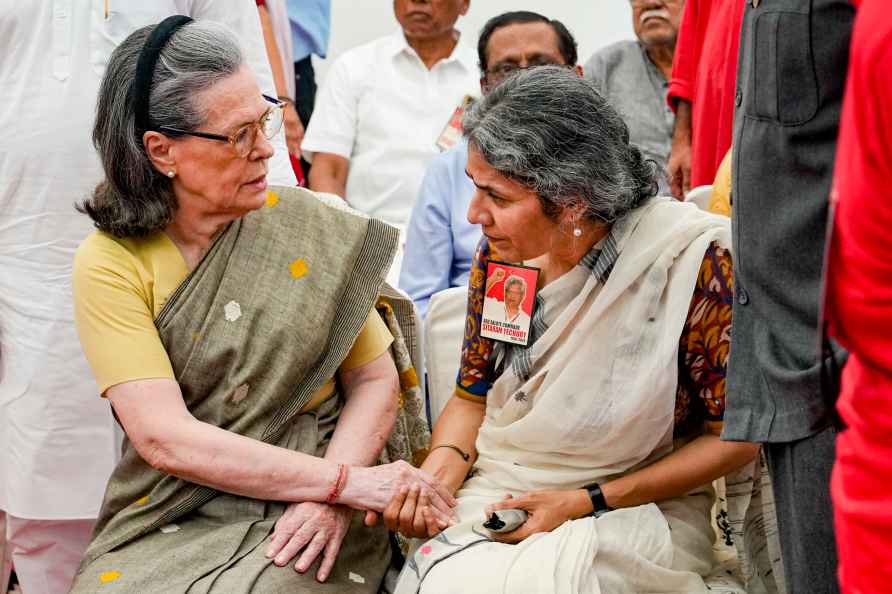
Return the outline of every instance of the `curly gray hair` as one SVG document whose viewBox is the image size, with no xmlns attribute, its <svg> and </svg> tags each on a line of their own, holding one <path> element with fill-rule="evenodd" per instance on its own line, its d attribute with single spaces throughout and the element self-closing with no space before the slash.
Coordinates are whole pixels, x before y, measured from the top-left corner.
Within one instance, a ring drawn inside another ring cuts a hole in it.
<svg viewBox="0 0 892 594">
<path fill-rule="evenodd" d="M 508 79 L 471 107 L 464 118 L 464 133 L 472 147 L 499 173 L 537 192 L 547 216 L 554 218 L 566 208 L 584 205 L 584 218 L 611 223 L 637 207 L 657 192 L 657 163 L 645 159 L 638 148 L 630 144 L 628 128 L 619 114 L 596 89 L 594 85 L 566 67 L 544 66 L 522 71 Z"/>
<path fill-rule="evenodd" d="M 142 139 L 144 130 L 138 129 L 132 96 L 138 57 L 154 25 L 141 28 L 130 35 L 113 51 L 100 88 L 92 140 L 100 155 L 106 178 L 78 209 L 91 217 L 98 228 L 118 237 L 144 236 L 163 229 L 171 220 L 177 207 L 170 180 L 155 169 L 148 157 Z M 195 21 L 179 29 L 171 38 L 162 51 L 153 75 L 149 104 L 149 119 L 153 127 L 167 126 L 183 130 L 195 130 L 205 122 L 205 110 L 198 104 L 197 95 L 237 72 L 244 61 L 237 39 L 224 25 L 208 21 Z"/>
</svg>

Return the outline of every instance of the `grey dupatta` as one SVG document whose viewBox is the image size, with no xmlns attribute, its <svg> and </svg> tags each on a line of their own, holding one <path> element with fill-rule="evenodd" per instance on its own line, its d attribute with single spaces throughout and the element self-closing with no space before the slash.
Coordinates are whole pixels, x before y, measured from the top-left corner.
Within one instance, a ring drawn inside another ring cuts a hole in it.
<svg viewBox="0 0 892 594">
<path fill-rule="evenodd" d="M 155 321 L 189 410 L 197 419 L 257 440 L 318 455 L 317 447 L 334 423 L 314 434 L 313 443 L 304 443 L 294 430 L 307 416 L 298 413 L 322 385 L 333 376 L 348 353 L 373 306 L 378 305 L 395 339 L 392 352 L 402 379 L 401 405 L 396 428 L 381 458 L 411 460 L 430 441 L 413 364 L 416 347 L 414 323 L 405 299 L 382 285 L 397 243 L 397 230 L 351 211 L 338 200 L 295 188 L 274 188 L 267 206 L 235 222 L 221 235 L 196 269 L 173 294 Z M 82 565 L 82 571 L 108 551 L 138 547 L 140 537 L 177 522 L 217 498 L 235 497 L 156 471 L 141 459 L 129 441 L 125 441 L 122 460 L 110 479 L 97 528 Z M 140 550 L 133 561 L 153 555 L 151 550 Z"/>
</svg>

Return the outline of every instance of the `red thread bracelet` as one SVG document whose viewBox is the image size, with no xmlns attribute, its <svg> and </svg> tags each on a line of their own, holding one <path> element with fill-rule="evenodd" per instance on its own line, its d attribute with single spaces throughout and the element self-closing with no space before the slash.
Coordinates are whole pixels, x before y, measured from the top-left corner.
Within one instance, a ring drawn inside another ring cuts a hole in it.
<svg viewBox="0 0 892 594">
<path fill-rule="evenodd" d="M 335 504 L 342 490 L 347 477 L 348 467 L 347 465 L 338 463 L 338 475 L 329 492 L 326 503 L 331 504 Z"/>
</svg>

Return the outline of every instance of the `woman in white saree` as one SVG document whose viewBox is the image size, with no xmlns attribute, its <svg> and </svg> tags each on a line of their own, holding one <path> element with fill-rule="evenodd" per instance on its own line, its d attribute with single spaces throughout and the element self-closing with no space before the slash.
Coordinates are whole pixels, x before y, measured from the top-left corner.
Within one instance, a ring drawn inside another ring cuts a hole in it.
<svg viewBox="0 0 892 594">
<path fill-rule="evenodd" d="M 540 67 L 517 74 L 475 105 L 464 119 L 470 149 L 467 171 L 477 188 L 467 216 L 485 232 L 471 274 L 465 342 L 457 389 L 435 426 L 430 454 L 422 467 L 457 492 L 459 523 L 445 528 L 431 516 L 426 492 L 403 490 L 383 514 L 388 526 L 416 539 L 396 587 L 398 593 L 553 593 L 706 592 L 702 576 L 712 571 L 711 481 L 753 459 L 757 445 L 719 441 L 733 289 L 728 220 L 699 211 L 695 206 L 656 197 L 655 166 L 629 145 L 626 124 L 589 83 L 563 67 Z M 540 268 L 531 344 L 526 348 L 495 343 L 478 336 L 486 265 L 489 258 Z M 492 533 L 481 526 L 492 511 L 507 508 L 525 509 L 529 519 L 511 533 Z"/>
</svg>

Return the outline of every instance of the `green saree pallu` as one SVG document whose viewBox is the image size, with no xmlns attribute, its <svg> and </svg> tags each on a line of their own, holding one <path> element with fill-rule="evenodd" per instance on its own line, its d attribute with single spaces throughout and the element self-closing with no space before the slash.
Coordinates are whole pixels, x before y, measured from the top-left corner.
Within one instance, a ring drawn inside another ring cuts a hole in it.
<svg viewBox="0 0 892 594">
<path fill-rule="evenodd" d="M 385 224 L 352 211 L 340 199 L 295 188 L 276 187 L 269 192 L 266 206 L 232 223 L 216 241 L 198 266 L 173 294 L 155 321 L 190 413 L 197 419 L 250 438 L 311 455 L 323 456 L 344 401 L 338 393 L 307 414 L 299 412 L 324 383 L 335 376 L 371 310 L 376 305 L 394 337 L 391 352 L 401 377 L 400 405 L 395 428 L 381 456 L 381 463 L 402 459 L 415 463 L 425 453 L 430 437 L 415 367 L 417 343 L 411 302 L 383 283 L 396 246 L 399 232 Z M 291 563 L 279 568 L 263 556 L 271 534 L 287 504 L 230 495 L 168 475 L 150 467 L 125 439 L 122 458 L 108 484 L 97 527 L 74 584 L 72 593 L 257 593 L 376 592 L 391 558 L 386 529 L 364 527 L 361 512 L 356 512 L 329 579 L 322 585 L 315 580 L 316 563 L 305 575 L 295 572 Z"/>
</svg>

